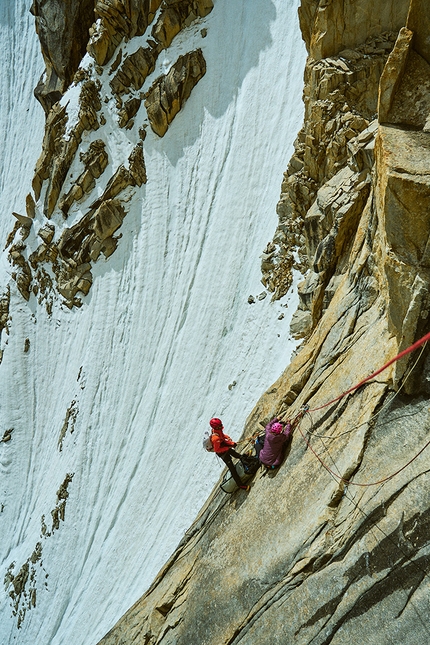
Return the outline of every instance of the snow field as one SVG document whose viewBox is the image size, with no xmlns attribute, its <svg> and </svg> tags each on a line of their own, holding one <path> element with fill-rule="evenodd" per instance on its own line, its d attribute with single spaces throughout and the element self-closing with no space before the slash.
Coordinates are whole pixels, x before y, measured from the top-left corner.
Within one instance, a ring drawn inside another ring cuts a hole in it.
<svg viewBox="0 0 430 645">
<path fill-rule="evenodd" d="M 221 416 L 228 433 L 237 439 L 254 404 L 287 365 L 293 346 L 288 330 L 296 296 L 290 294 L 280 303 L 270 303 L 270 295 L 250 306 L 246 300 L 261 293 L 259 256 L 275 231 L 281 182 L 302 117 L 301 90 L 305 56 L 297 20 L 298 0 L 216 0 L 212 14 L 180 35 L 160 62 L 154 76 L 188 50 L 202 47 L 208 70 L 162 140 L 149 130 L 143 146 L 149 182 L 133 194 L 121 231 L 122 235 L 115 255 L 94 265 L 94 285 L 80 310 L 56 306 L 50 319 L 33 298 L 27 303 L 12 289 L 12 325 L 1 366 L 0 430 L 14 427 L 11 443 L 0 444 L 2 573 L 15 560 L 15 574 L 41 540 L 43 565 L 37 564 L 37 607 L 28 611 L 18 633 L 5 590 L 1 590 L 2 615 L 0 633 L 5 644 L 94 645 L 146 590 L 191 523 L 222 472 L 215 456 L 204 452 L 200 440 L 211 416 Z M 20 185 L 7 196 L 7 213 L 24 200 L 30 187 L 31 171 L 40 149 L 43 124 L 37 119 L 37 104 L 31 121 L 34 132 L 27 165 L 9 151 L 2 159 L 2 169 L 20 176 Z M 136 132 L 115 132 L 106 107 L 107 124 L 88 137 L 106 139 L 112 170 L 122 161 Z M 27 96 L 16 103 L 13 120 L 7 110 L 1 111 L 2 125 L 9 124 L 8 140 L 15 140 L 40 69 L 40 59 L 25 81 Z M 50 537 L 40 538 L 42 514 L 50 530 L 57 492 L 67 473 L 73 473 L 63 521 Z M 70 406 L 77 416 L 64 435 L 61 452 L 57 444 Z M 7 30 L 7 48 L 16 52 L 15 29 L 25 29 L 16 17 L 15 27 Z M 38 49 L 30 20 L 25 23 L 27 45 Z M 16 77 L 24 82 L 18 56 L 10 55 Z M 8 280 L 3 257 L 1 282 Z M 202 25 L 209 29 L 206 39 L 199 34 Z M 26 337 L 31 342 L 28 354 L 23 351 Z M 79 215 L 79 205 L 71 214 L 71 221 Z"/>
</svg>

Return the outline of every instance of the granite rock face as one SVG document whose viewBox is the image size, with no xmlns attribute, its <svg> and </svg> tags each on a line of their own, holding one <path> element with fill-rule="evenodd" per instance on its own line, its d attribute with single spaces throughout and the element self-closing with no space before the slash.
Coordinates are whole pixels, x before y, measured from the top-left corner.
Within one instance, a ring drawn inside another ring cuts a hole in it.
<svg viewBox="0 0 430 645">
<path fill-rule="evenodd" d="M 299 287 L 300 307 L 292 325 L 304 341 L 282 376 L 258 402 L 247 421 L 243 437 L 254 435 L 273 416 L 299 419 L 280 470 L 255 475 L 250 493 L 239 491 L 229 498 L 217 487 L 178 547 L 147 592 L 99 643 L 105 645 L 157 644 L 254 645 L 293 643 L 300 645 L 354 645 L 401 642 L 407 645 L 423 645 L 429 641 L 430 497 L 427 481 L 430 462 L 428 443 L 430 362 L 426 345 L 393 364 L 358 389 L 340 396 L 429 331 L 430 143 L 428 124 L 427 45 L 430 35 L 426 10 L 421 0 L 386 2 L 301 1 L 301 24 L 310 55 L 305 74 L 305 121 L 282 186 L 278 229 L 263 255 L 263 282 L 278 298 L 290 285 L 290 269 L 295 263 L 305 274 Z"/>
<path fill-rule="evenodd" d="M 280 470 L 256 473 L 249 493 L 240 490 L 229 498 L 217 487 L 178 547 L 147 592 L 102 640 L 103 645 L 190 645 L 271 645 L 278 642 L 302 645 L 354 645 L 401 642 L 405 645 L 423 645 L 429 642 L 430 511 L 428 429 L 430 409 L 430 359 L 426 346 L 397 362 L 354 392 L 339 397 L 430 329 L 430 23 L 425 0 L 301 0 L 300 21 L 309 56 L 305 71 L 305 120 L 281 186 L 278 226 L 262 257 L 262 282 L 275 300 L 290 289 L 293 267 L 303 272 L 298 288 L 300 303 L 291 325 L 292 334 L 304 341 L 284 373 L 255 406 L 244 429 L 244 438 L 255 434 L 272 416 L 299 420 Z M 14 224 L 6 242 L 12 278 L 26 301 L 35 296 L 50 314 L 55 300 L 77 308 L 92 287 L 94 263 L 115 253 L 130 197 L 149 181 L 145 164 L 146 127 L 163 137 L 207 68 L 200 49 L 182 55 L 148 87 L 162 51 L 170 46 L 179 32 L 214 9 L 213 0 L 34 0 L 33 9 L 47 69 L 37 92 L 47 113 L 45 137 L 24 213 L 14 213 Z M 22 621 L 34 605 L 33 571 L 42 554 L 39 542 L 28 560 L 9 569 L 6 580 Z M 108 121 L 130 137 L 122 158 L 114 166 L 104 125 Z M 41 535 L 51 535 L 64 519 L 69 473 L 57 493 L 50 533 L 42 517 Z M 9 333 L 9 289 L 0 296 L 0 333 Z M 58 441 L 59 449 L 78 412 L 72 401 Z M 124 45 L 135 37 L 141 38 L 134 49 Z M 86 49 L 93 61 L 80 66 Z M 142 38 L 149 26 L 152 32 L 143 44 Z M 70 86 L 70 99 L 60 100 Z M 11 441 L 11 429 L 1 441 Z"/>
<path fill-rule="evenodd" d="M 405 23 L 408 7 L 407 3 L 400 1 L 375 2 L 374 0 L 346 0 L 342 2 L 335 0 L 320 1 L 316 0 L 302 0 L 299 11 L 299 15 L 302 33 L 308 49 L 310 56 L 316 60 L 336 55 L 343 50 L 353 50 L 368 39 L 372 39 L 387 31 L 398 31 Z"/>
</svg>

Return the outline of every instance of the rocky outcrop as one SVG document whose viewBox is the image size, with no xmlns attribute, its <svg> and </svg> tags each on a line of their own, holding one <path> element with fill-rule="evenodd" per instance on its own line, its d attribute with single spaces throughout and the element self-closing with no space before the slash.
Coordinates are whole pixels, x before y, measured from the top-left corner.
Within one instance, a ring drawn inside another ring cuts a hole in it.
<svg viewBox="0 0 430 645">
<path fill-rule="evenodd" d="M 75 473 L 67 473 L 57 492 L 57 504 L 51 512 L 52 520 L 52 527 L 49 532 L 43 514 L 41 518 L 41 525 L 40 540 L 36 544 L 32 553 L 16 572 L 16 562 L 12 562 L 7 569 L 3 582 L 6 590 L 11 600 L 12 612 L 17 621 L 17 628 L 20 628 L 27 612 L 37 605 L 37 590 L 43 584 L 48 589 L 47 579 L 49 575 L 44 568 L 42 557 L 45 540 L 53 535 L 60 527 L 60 521 L 64 522 L 66 503 L 69 496 L 68 487 L 72 480 Z"/>
<path fill-rule="evenodd" d="M 209 14 L 213 7 L 213 0 L 164 0 L 162 4 L 162 11 L 152 30 L 152 35 L 155 40 L 160 43 L 163 48 L 168 48 L 173 39 L 184 27 L 188 26 L 198 17 L 204 17 Z"/>
<path fill-rule="evenodd" d="M 101 108 L 99 93 L 100 85 L 91 80 L 83 80 L 80 90 L 78 121 L 67 132 L 68 120 L 67 106 L 56 104 L 49 114 L 47 120 L 41 155 L 36 165 L 33 187 L 36 202 L 40 198 L 44 180 L 48 180 L 44 201 L 44 213 L 48 219 L 52 216 L 72 162 L 76 155 L 84 133 L 93 130 L 97 130 L 100 126 L 97 113 Z M 92 157 L 94 145 L 82 158 L 88 162 Z"/>
<path fill-rule="evenodd" d="M 202 18 L 209 14 L 213 7 L 212 0 L 165 0 L 147 8 L 147 25 L 155 18 L 154 9 L 160 7 L 160 11 L 151 32 L 151 37 L 147 42 L 147 46 L 142 46 L 132 53 L 123 58 L 121 50 L 111 67 L 111 73 L 116 72 L 109 84 L 116 98 L 119 114 L 119 126 L 129 128 L 134 124 L 129 122 L 139 110 L 142 96 L 133 96 L 123 104 L 122 96 L 140 90 L 146 79 L 154 70 L 159 54 L 168 47 L 179 32 L 198 18 Z M 206 65 L 201 49 L 179 57 L 167 75 L 156 80 L 146 95 L 145 104 L 151 124 L 155 132 L 161 136 L 165 134 L 168 125 L 185 102 L 194 86 L 206 72 Z M 117 26 L 109 31 L 104 29 L 102 20 L 93 35 L 89 50 L 99 63 L 108 61 L 112 57 L 114 43 L 118 44 L 121 33 L 124 33 L 124 27 Z M 97 47 L 100 42 L 104 42 L 101 54 Z"/>
<path fill-rule="evenodd" d="M 90 31 L 91 38 L 88 47 L 89 52 L 100 66 L 109 62 L 117 47 L 125 37 L 128 41 L 135 36 L 143 35 L 154 18 L 155 13 L 161 4 L 161 0 L 145 0 L 141 2 L 134 0 L 130 2 L 126 0 L 97 0 L 95 8 L 96 23 L 92 27 Z"/>
<path fill-rule="evenodd" d="M 9 330 L 8 326 L 9 320 L 10 296 L 10 287 L 7 287 L 5 291 L 0 298 L 0 341 L 4 332 L 8 334 Z M 2 362 L 3 354 L 3 350 L 0 350 L 0 363 Z"/>
<path fill-rule="evenodd" d="M 62 450 L 63 442 L 68 431 L 71 435 L 74 432 L 76 420 L 79 410 L 77 400 L 73 399 L 70 405 L 66 411 L 65 420 L 61 429 L 58 441 L 58 448 L 61 453 Z"/>
<path fill-rule="evenodd" d="M 430 494 L 425 483 L 430 465 L 428 442 L 429 353 L 426 347 L 395 363 L 354 392 L 340 396 L 429 330 L 430 142 L 427 121 L 427 21 L 416 19 L 425 8 L 421 0 L 382 3 L 302 0 L 301 20 L 310 55 L 305 76 L 305 122 L 282 187 L 279 227 L 263 258 L 266 280 L 277 298 L 289 285 L 289 269 L 295 262 L 305 273 L 299 292 L 301 305 L 292 325 L 306 339 L 281 377 L 259 401 L 247 421 L 243 436 L 250 437 L 274 415 L 299 421 L 280 471 L 256 474 L 250 493 L 239 491 L 229 498 L 217 487 L 150 589 L 100 642 L 104 645 L 183 643 L 262 645 L 278 642 L 302 645 L 339 645 L 343 643 L 387 643 L 400 638 L 405 645 L 415 645 L 428 642 L 428 603 Z"/>
<path fill-rule="evenodd" d="M 27 264 L 24 256 L 25 246 L 22 241 L 12 246 L 10 252 L 11 261 L 22 267 L 26 264 L 27 269 L 24 295 L 28 300 L 33 279 L 33 292 L 42 301 L 48 298 L 49 310 L 52 306 L 52 280 L 49 275 L 43 268 L 43 264 L 50 263 L 57 282 L 57 288 L 68 307 L 79 306 L 83 304 L 76 294 L 87 295 L 92 284 L 91 266 L 99 257 L 101 253 L 107 258 L 115 251 L 119 238 L 113 236 L 121 225 L 126 213 L 125 208 L 117 197 L 129 187 L 142 186 L 147 180 L 143 151 L 143 143 L 139 142 L 134 148 L 128 158 L 128 167 L 121 165 L 107 183 L 104 191 L 91 206 L 87 213 L 76 223 L 70 227 L 66 227 L 56 239 L 56 228 L 50 221 L 39 229 L 38 234 L 42 241 L 36 249 L 29 255 Z M 85 169 L 77 178 L 71 188 L 60 200 L 59 207 L 66 217 L 73 203 L 80 200 L 93 190 L 97 178 L 101 176 L 108 163 L 104 141 L 95 139 L 90 145 L 87 153 L 81 154 L 80 159 Z M 33 276 L 28 263 L 34 271 Z M 21 283 L 17 280 L 18 288 Z"/>
<path fill-rule="evenodd" d="M 35 95 L 42 105 L 47 115 L 55 103 L 59 100 L 69 86 L 86 50 L 89 37 L 89 29 L 94 21 L 94 12 L 95 0 L 49 0 L 33 0 L 31 11 L 35 18 L 36 29 L 40 40 L 42 52 L 46 67 L 45 71 L 35 89 Z"/>
<path fill-rule="evenodd" d="M 180 57 L 167 74 L 154 81 L 146 96 L 145 103 L 150 124 L 153 131 L 161 137 L 166 133 L 169 125 L 189 97 L 193 88 L 206 72 L 206 64 L 201 50 L 197 50 Z"/>
<path fill-rule="evenodd" d="M 97 0 L 95 9 L 97 21 L 90 31 L 91 37 L 88 47 L 89 52 L 99 65 L 104 65 L 110 61 L 117 47 L 124 38 L 128 40 L 134 37 L 144 34 L 148 26 L 153 22 L 156 12 L 160 7 L 158 18 L 152 29 L 152 38 L 149 48 L 141 48 L 138 57 L 134 54 L 134 61 L 127 64 L 127 69 L 134 67 L 139 75 L 140 62 L 143 62 L 147 55 L 154 61 L 160 52 L 171 44 L 172 40 L 184 27 L 188 26 L 198 17 L 204 17 L 213 9 L 213 0 L 151 0 L 127 2 L 123 0 Z M 123 68 L 122 73 L 127 73 Z"/>
<path fill-rule="evenodd" d="M 176 115 L 184 106 L 193 88 L 206 71 L 206 63 L 200 49 L 179 57 L 166 74 L 159 77 L 146 92 L 139 93 L 148 75 L 154 71 L 159 53 L 168 47 L 176 35 L 195 20 L 206 16 L 213 8 L 212 0 L 148 0 L 144 2 L 116 0 L 70 0 L 66 5 L 53 1 L 34 0 L 32 7 L 46 65 L 46 71 L 38 88 L 38 95 L 47 113 L 42 151 L 36 165 L 31 191 L 26 197 L 26 214 L 14 213 L 16 222 L 6 241 L 13 270 L 11 274 L 24 298 L 28 301 L 33 294 L 50 314 L 57 294 L 68 307 L 82 306 L 80 295 L 87 295 L 92 283 L 92 265 L 102 255 L 107 258 L 116 250 L 130 190 L 140 187 L 147 182 L 143 143 L 148 122 L 159 137 L 163 136 Z M 105 132 L 96 138 L 89 135 L 107 122 L 102 106 L 110 102 L 119 127 L 137 131 L 139 139 L 132 150 L 116 168 L 110 169 L 109 142 Z M 146 46 L 140 46 L 132 53 L 123 55 L 122 42 L 142 35 L 154 21 Z M 110 89 L 101 85 L 102 66 L 110 64 Z M 96 64 L 88 63 L 83 67 L 79 67 L 86 45 Z M 73 90 L 68 100 L 59 101 L 70 85 Z M 70 227 L 64 223 L 71 215 L 74 221 Z M 147 122 L 141 112 L 145 103 Z M 109 168 L 110 177 L 103 177 Z M 88 31 L 95 17 L 97 21 Z"/>
<path fill-rule="evenodd" d="M 29 300 L 30 294 L 30 289 L 32 277 L 30 268 L 24 254 L 24 252 L 26 247 L 22 239 L 11 246 L 8 256 L 8 259 L 10 263 L 14 268 L 12 275 L 22 296 L 27 300 Z"/>
<path fill-rule="evenodd" d="M 137 51 L 127 57 L 110 83 L 112 90 L 116 95 L 120 96 L 134 90 L 140 90 L 148 75 L 154 71 L 158 53 L 153 47 L 140 47 Z"/>
<path fill-rule="evenodd" d="M 305 105 L 305 123 L 295 143 L 295 152 L 289 164 L 281 189 L 281 196 L 277 208 L 279 224 L 273 240 L 265 250 L 262 263 L 263 283 L 273 294 L 273 299 L 277 299 L 286 294 L 292 283 L 292 268 L 296 267 L 303 272 L 312 268 L 312 256 L 309 247 L 311 238 L 305 232 L 308 213 L 319 190 L 331 179 L 331 191 L 338 181 L 333 178 L 349 164 L 352 169 L 356 168 L 356 147 L 363 148 L 364 138 L 367 145 L 371 145 L 372 128 L 368 129 L 377 112 L 379 78 L 396 39 L 396 32 L 388 31 L 368 38 L 353 50 L 346 50 L 324 59 L 308 58 L 305 73 L 304 101 Z M 360 170 L 370 176 L 372 163 L 369 159 L 370 164 L 359 162 Z M 303 335 L 310 333 L 307 325 L 303 330 Z M 339 174 L 339 184 L 343 184 L 343 175 Z"/>
<path fill-rule="evenodd" d="M 85 167 L 84 171 L 80 174 L 71 188 L 62 198 L 58 206 L 66 216 L 74 201 L 79 201 L 86 194 L 90 193 L 94 188 L 96 184 L 96 180 L 102 175 L 108 164 L 108 156 L 105 148 L 105 144 L 103 140 L 97 140 L 91 143 L 86 153 L 81 154 L 80 159 Z"/>
<path fill-rule="evenodd" d="M 429 227 L 430 183 L 430 65 L 417 51 L 424 40 L 425 20 L 423 25 L 417 24 L 416 17 L 420 2 L 413 0 L 406 27 L 415 25 L 415 32 L 408 28 L 402 29 L 381 80 L 379 98 L 381 109 L 379 116 L 380 125 L 377 141 L 376 171 L 379 179 L 375 193 L 377 209 L 384 227 L 384 236 L 381 241 L 381 251 L 384 264 L 389 303 L 389 320 L 401 334 L 403 348 L 412 341 L 417 318 L 426 319 L 428 311 L 427 295 L 430 276 L 430 266 L 427 248 Z M 395 70 L 395 61 L 401 61 Z M 392 91 L 387 90 L 391 81 Z"/>
<path fill-rule="evenodd" d="M 169 47 L 176 35 L 194 21 L 205 17 L 213 8 L 213 0 L 71 0 L 68 4 L 35 0 L 32 7 L 47 69 L 36 91 L 47 113 L 42 151 L 36 165 L 31 191 L 26 197 L 26 214 L 14 213 L 16 222 L 6 241 L 14 280 L 26 301 L 34 295 L 50 314 L 58 294 L 68 307 L 82 306 L 81 296 L 87 294 L 92 284 L 92 266 L 102 254 L 107 258 L 116 250 L 131 188 L 136 190 L 147 182 L 143 143 L 149 123 L 158 136 L 163 136 L 176 115 L 183 107 L 193 88 L 207 70 L 201 49 L 180 56 L 167 73 L 159 77 L 146 92 L 140 92 L 148 75 L 153 72 L 160 52 Z M 108 122 L 103 109 L 107 103 L 120 128 L 136 131 L 129 137 L 133 144 L 116 168 L 110 166 L 108 135 L 99 129 Z M 150 24 L 154 23 L 146 45 L 138 47 L 131 53 L 123 54 L 122 43 L 143 35 Z M 102 87 L 100 77 L 106 64 L 112 77 L 108 87 Z M 95 62 L 78 67 L 87 48 Z M 68 99 L 60 100 L 69 87 L 71 91 Z M 74 219 L 71 226 L 65 223 L 69 217 Z M 143 102 L 147 112 L 142 116 Z M 97 138 L 90 134 L 99 130 Z"/>
<path fill-rule="evenodd" d="M 393 30 L 397 31 L 405 25 L 408 9 L 408 2 L 376 2 L 372 0 L 361 0 L 341 3 L 337 1 L 302 0 L 299 10 L 300 26 L 310 57 L 316 60 L 336 55 L 344 49 L 353 50 L 368 39 L 372 41 L 374 37 L 379 37 L 384 32 Z"/>
</svg>

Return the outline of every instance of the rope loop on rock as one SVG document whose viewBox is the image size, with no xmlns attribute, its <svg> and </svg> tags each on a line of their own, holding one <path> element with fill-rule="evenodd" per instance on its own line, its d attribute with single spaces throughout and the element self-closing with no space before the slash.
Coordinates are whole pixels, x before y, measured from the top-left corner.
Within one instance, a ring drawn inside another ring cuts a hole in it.
<svg viewBox="0 0 430 645">
<path fill-rule="evenodd" d="M 430 339 L 430 331 L 427 334 L 410 346 L 398 354 L 393 358 L 371 374 L 352 387 L 335 398 L 324 404 L 315 408 L 309 410 L 310 412 L 314 412 L 324 408 L 341 399 L 348 394 L 351 393 L 373 378 L 381 373 L 391 365 L 410 353 L 425 343 Z"/>
<path fill-rule="evenodd" d="M 348 394 L 355 391 L 362 385 L 379 374 L 391 365 L 427 342 L 430 338 L 430 331 L 427 334 L 397 355 L 381 367 L 352 387 L 337 397 L 322 405 L 312 409 L 310 409 L 308 405 L 304 405 L 294 419 L 294 423 L 296 423 L 300 433 L 307 446 L 325 469 L 338 481 L 349 485 L 353 485 L 363 487 L 369 487 L 385 483 L 393 478 L 409 466 L 413 461 L 419 457 L 430 444 L 430 440 L 405 464 L 400 468 L 386 477 L 374 482 L 366 483 L 361 483 L 346 479 L 336 473 L 330 468 L 313 448 L 300 427 L 300 422 L 303 416 L 308 413 L 320 410 L 339 400 Z"/>
<path fill-rule="evenodd" d="M 386 482 L 393 478 L 409 466 L 430 444 L 430 440 L 404 465 L 393 473 L 377 481 L 368 483 L 361 483 L 346 479 L 336 473 L 330 468 L 313 448 L 301 429 L 299 422 L 298 428 L 301 435 L 308 447 L 321 464 L 337 481 L 345 483 L 347 485 L 352 485 L 362 487 L 369 487 L 381 484 Z"/>
</svg>

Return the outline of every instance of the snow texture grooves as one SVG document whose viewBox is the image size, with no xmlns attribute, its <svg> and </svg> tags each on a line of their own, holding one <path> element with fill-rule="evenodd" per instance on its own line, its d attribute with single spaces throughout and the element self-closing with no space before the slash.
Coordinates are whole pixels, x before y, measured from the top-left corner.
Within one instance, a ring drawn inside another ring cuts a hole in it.
<svg viewBox="0 0 430 645">
<path fill-rule="evenodd" d="M 1 576 L 14 561 L 16 573 L 41 539 L 43 548 L 42 564 L 49 577 L 37 574 L 37 602 L 17 631 L 6 590 L 1 586 L 0 641 L 5 644 L 94 645 L 144 592 L 181 539 L 221 474 L 216 458 L 202 451 L 201 436 L 211 415 L 221 416 L 230 435 L 237 439 L 257 397 L 270 386 L 288 362 L 293 345 L 288 330 L 295 299 L 288 295 L 282 303 L 271 303 L 268 297 L 249 306 L 248 295 L 262 293 L 259 256 L 277 226 L 276 208 L 282 179 L 302 117 L 301 91 L 305 55 L 297 20 L 298 0 L 217 0 L 210 16 L 177 37 L 161 65 L 199 46 L 203 48 L 208 70 L 162 140 L 149 131 L 143 147 L 149 182 L 136 192 L 129 204 L 118 249 L 110 259 L 95 266 L 93 286 L 80 311 L 56 306 L 50 319 L 33 298 L 26 304 L 12 287 L 11 303 L 12 325 L 1 366 L 0 430 L 15 428 L 10 443 L 0 445 L 1 488 L 0 492 Z M 5 148 L 0 150 L 2 168 L 1 223 L 3 238 L 11 228 L 11 210 L 22 212 L 43 134 L 43 112 L 31 95 L 42 66 L 31 17 L 23 3 L 0 0 L 3 58 L 10 61 L 10 70 L 2 76 L 1 124 L 7 135 Z M 48 520 L 65 473 L 72 473 L 64 520 L 50 537 L 40 538 L 42 514 Z M 113 130 L 110 121 L 96 133 L 110 143 L 110 162 L 115 169 L 122 161 L 122 138 Z M 73 399 L 77 407 L 73 428 L 65 431 L 60 452 L 57 444 Z M 9 279 L 3 254 L 0 275 L 1 288 Z M 202 40 L 200 28 L 206 26 L 208 35 Z M 27 337 L 31 348 L 23 353 Z"/>
<path fill-rule="evenodd" d="M 0 0 L 0 55 L 3 67 L 0 77 L 0 121 L 2 133 L 2 144 L 0 148 L 0 229 L 3 249 L 6 234 L 11 228 L 11 210 L 25 214 L 25 196 L 30 191 L 32 175 L 37 158 L 40 152 L 43 134 L 44 116 L 43 109 L 33 96 L 33 90 L 44 68 L 39 42 L 34 33 L 34 19 L 29 12 L 30 3 L 19 0 L 15 2 L 7 0 Z"/>
</svg>

